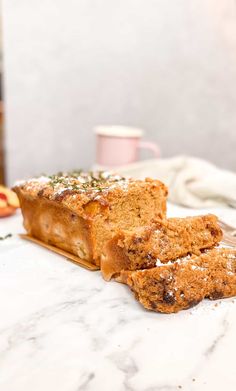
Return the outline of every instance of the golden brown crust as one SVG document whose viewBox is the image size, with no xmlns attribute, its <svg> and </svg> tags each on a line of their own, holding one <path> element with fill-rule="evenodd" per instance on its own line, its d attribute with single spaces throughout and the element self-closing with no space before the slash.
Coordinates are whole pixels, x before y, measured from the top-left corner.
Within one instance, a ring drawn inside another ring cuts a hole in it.
<svg viewBox="0 0 236 391">
<path fill-rule="evenodd" d="M 63 205 L 59 205 L 54 201 L 43 198 L 39 198 L 24 194 L 24 197 L 20 192 L 19 197 L 24 219 L 24 227 L 29 235 L 39 239 L 46 243 L 56 246 L 72 253 L 88 261 L 93 262 L 93 250 L 90 235 L 90 222 L 82 218 L 64 206 Z"/>
<path fill-rule="evenodd" d="M 138 181 L 104 173 L 81 173 L 66 174 L 49 177 L 42 177 L 30 180 L 18 185 L 14 189 L 19 197 L 24 218 L 24 224 L 27 232 L 37 238 L 67 250 L 81 257 L 81 250 L 86 260 L 94 261 L 99 266 L 105 242 L 113 236 L 117 229 L 128 229 L 138 226 L 146 225 L 151 219 L 162 218 L 166 215 L 166 201 L 167 191 L 165 186 L 157 180 Z"/>
<path fill-rule="evenodd" d="M 199 256 L 195 255 L 186 259 L 171 262 L 167 264 L 163 264 L 155 268 L 137 271 L 123 271 L 117 279 L 117 281 L 127 283 L 135 294 L 136 299 L 147 309 L 165 313 L 177 312 L 181 310 L 189 308 L 197 304 L 205 298 L 216 299 L 230 297 L 236 295 L 236 249 L 222 248 L 209 250 Z"/>
<path fill-rule="evenodd" d="M 102 261 L 101 268 L 104 278 L 108 280 L 112 277 L 112 275 L 118 273 L 122 270 L 136 270 L 154 267 L 157 261 L 165 262 L 190 254 L 199 254 L 201 249 L 210 248 L 219 243 L 222 238 L 222 232 L 217 222 L 217 217 L 213 215 L 207 215 L 205 216 L 199 216 L 183 218 L 174 218 L 157 220 L 150 226 L 128 231 L 121 231 L 110 240 L 106 246 L 105 256 Z"/>
<path fill-rule="evenodd" d="M 168 193 L 167 189 L 163 183 L 157 180 L 146 178 L 144 181 L 140 180 L 136 180 L 107 172 L 100 171 L 91 173 L 84 172 L 78 171 L 80 172 L 68 173 L 58 173 L 61 175 L 44 176 L 37 178 L 33 178 L 17 185 L 12 189 L 19 195 L 20 193 L 23 197 L 26 194 L 34 197 L 48 199 L 62 205 L 84 217 L 89 217 L 86 211 L 86 205 L 94 201 L 104 207 L 109 207 L 109 204 L 115 199 L 125 192 L 130 192 L 134 191 L 138 188 L 140 191 L 148 185 L 159 190 L 161 190 L 166 199 Z"/>
</svg>

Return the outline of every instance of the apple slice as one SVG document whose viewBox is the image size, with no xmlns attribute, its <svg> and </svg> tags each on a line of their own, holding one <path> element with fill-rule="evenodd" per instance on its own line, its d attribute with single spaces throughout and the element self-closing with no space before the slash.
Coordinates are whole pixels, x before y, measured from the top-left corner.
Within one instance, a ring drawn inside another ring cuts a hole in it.
<svg viewBox="0 0 236 391">
<path fill-rule="evenodd" d="M 0 217 L 6 217 L 11 215 L 15 213 L 16 210 L 19 206 L 19 201 L 17 196 L 14 192 L 2 185 L 0 185 Z"/>
<path fill-rule="evenodd" d="M 6 200 L 8 205 L 13 207 L 14 208 L 18 208 L 20 207 L 18 198 L 16 194 L 11 190 L 7 188 L 4 186 L 0 185 L 0 200 Z"/>
<path fill-rule="evenodd" d="M 5 207 L 0 207 L 0 218 L 5 217 L 7 217 L 13 215 L 16 211 L 17 209 L 11 206 L 7 206 Z"/>
</svg>

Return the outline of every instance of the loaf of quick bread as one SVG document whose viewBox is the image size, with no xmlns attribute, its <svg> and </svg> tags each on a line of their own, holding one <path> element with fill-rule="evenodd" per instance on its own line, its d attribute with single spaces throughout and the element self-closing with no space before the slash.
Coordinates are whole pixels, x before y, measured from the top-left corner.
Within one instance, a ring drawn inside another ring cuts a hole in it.
<svg viewBox="0 0 236 391">
<path fill-rule="evenodd" d="M 137 180 L 123 177 L 106 172 L 89 172 L 76 171 L 68 173 L 60 173 L 56 175 L 34 178 L 17 184 L 14 189 L 19 198 L 24 220 L 24 226 L 28 234 L 45 242 L 61 248 L 95 264 L 99 266 L 103 255 L 104 245 L 114 234 L 119 229 L 129 230 L 133 228 L 147 225 L 154 219 L 163 219 L 166 214 L 166 207 L 167 189 L 160 181 L 151 179 Z"/>
</svg>

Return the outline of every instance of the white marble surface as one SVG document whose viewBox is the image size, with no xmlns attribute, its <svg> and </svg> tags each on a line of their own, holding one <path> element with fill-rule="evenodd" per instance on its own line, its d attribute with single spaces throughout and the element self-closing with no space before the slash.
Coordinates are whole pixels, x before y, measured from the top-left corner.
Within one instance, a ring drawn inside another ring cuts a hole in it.
<svg viewBox="0 0 236 391">
<path fill-rule="evenodd" d="M 20 214 L 16 216 L 0 220 L 0 235 L 12 232 L 13 237 L 0 242 L 0 390 L 5 391 L 144 391 L 171 391 L 180 389 L 190 391 L 236 391 L 235 360 L 236 334 L 236 300 L 230 299 L 214 302 L 206 301 L 193 309 L 169 316 L 146 311 L 135 301 L 130 292 L 124 285 L 113 282 L 107 283 L 101 277 L 99 272 L 89 272 L 65 260 L 59 256 L 18 238 L 16 234 L 22 231 Z M 176 215 L 196 214 L 200 211 L 192 211 L 171 206 L 169 214 Z M 218 210 L 219 215 L 236 220 L 236 210 Z"/>
</svg>

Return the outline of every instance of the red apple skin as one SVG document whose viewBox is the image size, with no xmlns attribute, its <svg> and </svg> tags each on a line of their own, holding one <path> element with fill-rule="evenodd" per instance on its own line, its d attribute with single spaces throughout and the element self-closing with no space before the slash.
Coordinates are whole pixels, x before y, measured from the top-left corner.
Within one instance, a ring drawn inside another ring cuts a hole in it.
<svg viewBox="0 0 236 391">
<path fill-rule="evenodd" d="M 20 207 L 18 198 L 16 194 L 13 191 L 6 187 L 0 184 L 0 200 L 6 201 L 8 205 L 14 207 L 14 208 L 18 208 Z"/>
<path fill-rule="evenodd" d="M 19 201 L 15 193 L 9 189 L 2 185 L 0 185 L 0 218 L 3 217 L 7 217 L 13 215 L 16 211 L 19 206 Z"/>
<path fill-rule="evenodd" d="M 7 196 L 3 193 L 0 192 L 0 199 L 4 201 L 7 201 Z"/>
<path fill-rule="evenodd" d="M 0 208 L 0 218 L 5 217 L 7 217 L 13 215 L 16 211 L 17 209 L 11 206 L 6 206 L 8 207 Z"/>
</svg>

